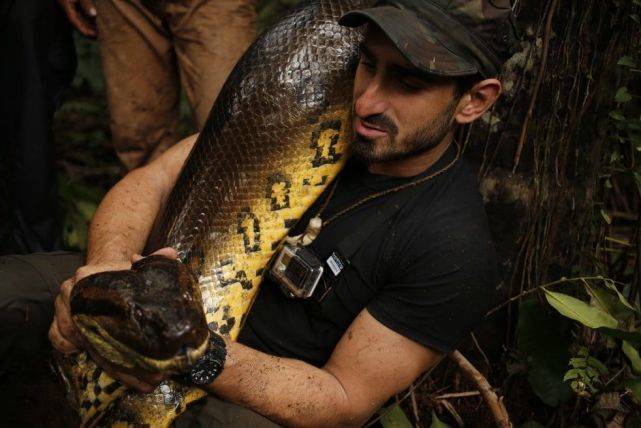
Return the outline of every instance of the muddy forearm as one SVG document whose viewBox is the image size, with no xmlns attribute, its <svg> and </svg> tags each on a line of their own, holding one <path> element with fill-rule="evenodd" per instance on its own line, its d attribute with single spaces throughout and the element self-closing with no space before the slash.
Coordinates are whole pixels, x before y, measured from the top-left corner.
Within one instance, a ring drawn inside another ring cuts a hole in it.
<svg viewBox="0 0 641 428">
<path fill-rule="evenodd" d="M 142 251 L 153 226 L 156 217 L 159 213 L 176 181 L 182 167 L 198 136 L 195 134 L 179 142 L 150 164 L 129 173 L 109 191 L 96 211 L 89 230 L 87 264 L 96 264 L 115 261 L 129 261 L 132 255 Z"/>
<path fill-rule="evenodd" d="M 107 194 L 99 206 L 89 228 L 87 263 L 92 264 L 113 261 L 129 261 L 132 255 L 142 251 L 156 216 L 162 204 L 162 190 L 150 175 L 148 169 L 144 168 L 132 172 L 115 185 Z"/>
<path fill-rule="evenodd" d="M 228 342 L 227 350 L 228 354 L 223 372 L 207 389 L 212 393 L 224 399 L 244 406 L 264 415 L 277 423 L 287 426 L 319 426 L 352 425 L 348 398 L 338 379 L 328 372 L 298 360 L 274 357 L 233 342 Z"/>
</svg>

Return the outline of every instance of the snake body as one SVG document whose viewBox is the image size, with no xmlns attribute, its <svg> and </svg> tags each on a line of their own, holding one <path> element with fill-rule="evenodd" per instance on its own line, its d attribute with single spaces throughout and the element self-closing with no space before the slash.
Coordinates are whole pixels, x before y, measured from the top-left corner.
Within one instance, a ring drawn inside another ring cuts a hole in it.
<svg viewBox="0 0 641 428">
<path fill-rule="evenodd" d="M 351 135 L 350 113 L 353 76 L 357 58 L 358 31 L 338 26 L 337 19 L 346 11 L 363 6 L 366 0 L 318 0 L 300 7 L 261 36 L 244 55 L 230 75 L 214 105 L 206 124 L 188 158 L 147 246 L 150 251 L 165 245 L 175 248 L 181 260 L 197 278 L 206 325 L 213 331 L 236 338 L 253 301 L 269 261 L 290 229 L 341 169 L 346 157 L 346 144 Z M 204 396 L 204 392 L 173 380 L 165 381 L 152 394 L 134 394 L 112 379 L 84 353 L 70 359 L 61 359 L 60 365 L 83 425 L 128 425 L 167 426 L 193 401 Z M 79 303 L 74 316 L 82 315 L 86 309 Z M 93 322 L 96 316 L 84 314 Z M 108 334 L 100 337 L 120 337 Z"/>
</svg>

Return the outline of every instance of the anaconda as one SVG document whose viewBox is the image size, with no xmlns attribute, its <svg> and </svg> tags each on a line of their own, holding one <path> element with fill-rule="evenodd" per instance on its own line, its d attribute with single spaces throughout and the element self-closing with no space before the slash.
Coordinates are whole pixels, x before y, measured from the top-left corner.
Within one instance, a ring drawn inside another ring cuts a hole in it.
<svg viewBox="0 0 641 428">
<path fill-rule="evenodd" d="M 260 37 L 238 62 L 215 102 L 207 122 L 185 164 L 167 204 L 148 243 L 148 250 L 170 245 L 178 251 L 180 260 L 197 278 L 207 325 L 212 330 L 235 338 L 251 305 L 269 261 L 289 230 L 341 169 L 346 157 L 346 142 L 351 136 L 350 112 L 353 75 L 357 58 L 359 31 L 339 26 L 336 21 L 346 11 L 367 5 L 368 0 L 319 0 L 307 4 L 293 12 Z M 72 305 L 74 319 L 82 328 L 85 338 L 106 356 L 149 367 L 164 361 L 170 361 L 175 372 L 184 367 L 174 364 L 177 358 L 183 362 L 198 355 L 199 342 L 204 336 L 195 316 L 189 333 L 168 338 L 158 326 L 143 320 L 147 310 L 132 293 L 132 286 L 105 285 L 103 275 L 88 278 L 74 294 Z M 168 426 L 189 402 L 204 396 L 204 392 L 172 380 L 164 382 L 151 394 L 137 394 L 129 391 L 102 371 L 84 352 L 70 359 L 60 359 L 60 367 L 84 425 L 140 424 L 150 426 Z M 104 291 L 131 293 L 115 299 L 123 304 L 132 303 L 131 308 L 104 305 L 96 311 L 95 302 L 109 300 Z M 160 297 L 153 304 L 175 309 L 175 293 L 158 293 Z M 141 280 L 135 287 L 151 287 L 144 295 L 153 296 L 157 286 L 153 281 Z M 194 296 L 184 309 L 199 298 Z"/>
</svg>

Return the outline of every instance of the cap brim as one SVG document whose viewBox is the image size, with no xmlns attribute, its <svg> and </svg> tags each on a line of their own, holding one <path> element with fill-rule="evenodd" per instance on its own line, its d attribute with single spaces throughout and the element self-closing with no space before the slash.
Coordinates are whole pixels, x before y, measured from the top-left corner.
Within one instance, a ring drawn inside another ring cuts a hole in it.
<svg viewBox="0 0 641 428">
<path fill-rule="evenodd" d="M 339 19 L 339 24 L 348 27 L 356 27 L 369 22 L 373 23 L 381 29 L 410 63 L 415 67 L 427 73 L 443 76 L 463 76 L 477 74 L 479 70 L 475 63 L 465 59 L 446 47 L 443 40 L 447 40 L 446 35 L 438 33 L 436 29 L 430 27 L 428 23 L 418 19 L 414 13 L 410 11 L 390 6 L 382 6 L 348 12 Z"/>
</svg>

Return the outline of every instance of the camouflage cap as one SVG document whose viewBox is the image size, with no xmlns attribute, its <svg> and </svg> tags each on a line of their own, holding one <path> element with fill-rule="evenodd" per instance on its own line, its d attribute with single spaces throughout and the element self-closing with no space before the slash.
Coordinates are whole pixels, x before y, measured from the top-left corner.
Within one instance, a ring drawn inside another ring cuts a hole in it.
<svg viewBox="0 0 641 428">
<path fill-rule="evenodd" d="M 511 10 L 510 0 L 382 0 L 376 2 L 373 7 L 349 12 L 340 18 L 339 23 L 346 26 L 355 27 L 372 21 L 387 35 L 409 62 L 419 69 L 428 73 L 445 76 L 462 76 L 478 74 L 484 77 L 490 77 L 498 75 L 502 64 L 512 53 L 517 41 L 516 31 Z"/>
</svg>

